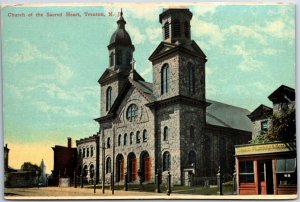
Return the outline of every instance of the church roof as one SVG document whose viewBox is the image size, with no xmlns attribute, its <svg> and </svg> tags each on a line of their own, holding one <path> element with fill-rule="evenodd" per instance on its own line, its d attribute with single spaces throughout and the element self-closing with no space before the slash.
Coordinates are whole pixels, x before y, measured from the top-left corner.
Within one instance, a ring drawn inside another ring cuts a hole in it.
<svg viewBox="0 0 300 202">
<path fill-rule="evenodd" d="M 248 131 L 252 131 L 252 123 L 248 117 L 247 116 L 250 112 L 249 110 L 242 108 L 215 101 L 206 99 L 208 100 L 205 101 L 212 104 L 207 107 L 206 112 L 206 120 L 207 124 L 219 126 L 232 128 L 240 130 Z"/>
<path fill-rule="evenodd" d="M 129 46 L 133 48 L 134 50 L 134 47 L 131 40 L 130 36 L 126 30 L 125 31 L 125 26 L 126 22 L 123 17 L 123 13 L 121 9 L 121 15 L 118 21 L 117 22 L 118 26 L 117 30 L 113 33 L 110 39 L 110 43 L 108 47 L 110 47 L 114 45 L 120 45 Z"/>
<path fill-rule="evenodd" d="M 155 96 L 153 94 L 153 84 L 145 81 L 140 80 L 136 81 L 134 80 L 130 80 L 131 83 L 140 91 L 147 97 L 150 102 L 155 101 Z"/>
</svg>

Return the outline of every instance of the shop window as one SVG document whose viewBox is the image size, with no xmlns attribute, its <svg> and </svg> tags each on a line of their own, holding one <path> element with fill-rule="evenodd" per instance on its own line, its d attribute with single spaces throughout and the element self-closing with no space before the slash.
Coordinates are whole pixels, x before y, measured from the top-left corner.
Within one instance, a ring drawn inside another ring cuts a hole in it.
<svg viewBox="0 0 300 202">
<path fill-rule="evenodd" d="M 244 183 L 253 183 L 254 181 L 254 168 L 253 161 L 241 161 L 239 164 L 239 182 Z"/>
<path fill-rule="evenodd" d="M 294 158 L 290 159 L 278 159 L 276 162 L 276 169 L 277 181 L 279 185 L 286 185 L 293 184 L 297 184 L 296 167 L 296 159 Z"/>
</svg>

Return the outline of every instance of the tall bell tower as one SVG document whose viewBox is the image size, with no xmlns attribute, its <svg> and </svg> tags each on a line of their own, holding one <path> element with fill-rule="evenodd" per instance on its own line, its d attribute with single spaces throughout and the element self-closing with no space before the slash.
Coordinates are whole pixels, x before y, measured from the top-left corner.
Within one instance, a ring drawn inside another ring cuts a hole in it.
<svg viewBox="0 0 300 202">
<path fill-rule="evenodd" d="M 101 116 L 107 115 L 114 102 L 114 101 L 120 92 L 125 83 L 128 79 L 128 75 L 130 74 L 131 66 L 131 62 L 133 57 L 133 53 L 135 49 L 134 45 L 132 43 L 130 36 L 126 30 L 125 27 L 126 22 L 123 16 L 123 13 L 121 9 L 120 17 L 117 21 L 117 27 L 116 31 L 112 34 L 108 47 L 109 56 L 108 61 L 109 59 L 109 66 L 103 74 L 98 81 L 101 87 Z"/>
<path fill-rule="evenodd" d="M 158 100 L 169 98 L 180 95 L 203 101 L 205 101 L 205 70 L 206 56 L 194 40 L 191 39 L 191 29 L 190 22 L 192 18 L 192 13 L 187 9 L 167 9 L 162 12 L 159 17 L 159 20 L 162 25 L 163 40 L 149 58 L 153 66 L 153 79 L 154 93 Z"/>
</svg>

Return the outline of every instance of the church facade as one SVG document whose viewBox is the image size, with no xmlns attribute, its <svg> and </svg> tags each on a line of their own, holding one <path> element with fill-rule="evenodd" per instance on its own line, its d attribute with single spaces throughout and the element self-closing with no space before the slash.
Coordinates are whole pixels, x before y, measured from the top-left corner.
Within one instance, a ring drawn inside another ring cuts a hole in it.
<svg viewBox="0 0 300 202">
<path fill-rule="evenodd" d="M 109 66 L 98 81 L 101 89 L 101 117 L 94 120 L 100 124 L 99 137 L 99 154 L 97 158 L 99 162 L 99 170 L 97 170 L 100 182 L 103 176 L 108 183 L 112 174 L 115 182 L 123 182 L 127 172 L 129 182 L 138 183 L 141 178 L 144 183 L 154 183 L 156 172 L 161 172 L 163 176 L 170 172 L 173 184 L 186 184 L 189 175 L 193 175 L 195 180 L 205 177 L 215 177 L 220 165 L 223 173 L 232 174 L 234 169 L 234 145 L 247 143 L 251 138 L 252 125 L 247 116 L 250 112 L 245 109 L 206 99 L 205 86 L 205 71 L 206 55 L 191 37 L 191 31 L 190 22 L 193 14 L 187 9 L 166 9 L 159 16 L 159 20 L 162 25 L 163 40 L 158 45 L 149 58 L 153 68 L 153 83 L 145 81 L 134 68 L 133 52 L 135 48 L 125 27 L 126 22 L 122 12 L 117 24 L 117 29 L 112 35 L 108 46 L 109 58 Z"/>
</svg>

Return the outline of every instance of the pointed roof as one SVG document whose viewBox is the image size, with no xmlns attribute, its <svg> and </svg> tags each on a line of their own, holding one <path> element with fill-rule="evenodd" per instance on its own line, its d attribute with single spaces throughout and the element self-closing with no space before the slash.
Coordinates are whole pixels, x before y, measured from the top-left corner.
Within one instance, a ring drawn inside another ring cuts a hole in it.
<svg viewBox="0 0 300 202">
<path fill-rule="evenodd" d="M 130 46 L 134 51 L 134 47 L 131 40 L 130 36 L 126 30 L 125 27 L 126 22 L 123 17 L 123 13 L 121 9 L 121 13 L 120 17 L 117 22 L 118 26 L 117 29 L 112 35 L 110 39 L 110 43 L 108 46 L 108 48 L 111 48 L 112 46 L 119 45 Z"/>
<path fill-rule="evenodd" d="M 276 104 L 277 103 L 283 103 L 293 101 L 295 101 L 295 90 L 293 88 L 283 85 L 282 85 L 278 88 L 272 93 L 268 96 L 269 100 Z"/>
<path fill-rule="evenodd" d="M 252 112 L 248 115 L 247 115 L 250 120 L 251 118 L 251 121 L 255 121 L 256 120 L 269 118 L 273 113 L 273 109 L 269 107 L 262 104 L 258 107 Z"/>
</svg>

